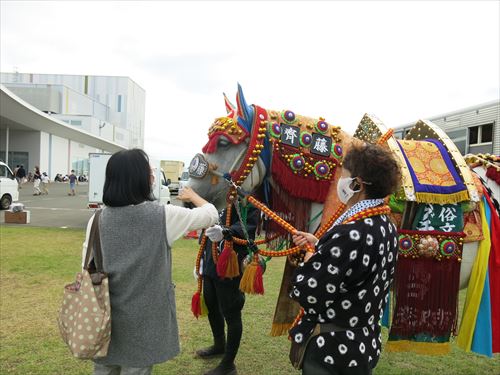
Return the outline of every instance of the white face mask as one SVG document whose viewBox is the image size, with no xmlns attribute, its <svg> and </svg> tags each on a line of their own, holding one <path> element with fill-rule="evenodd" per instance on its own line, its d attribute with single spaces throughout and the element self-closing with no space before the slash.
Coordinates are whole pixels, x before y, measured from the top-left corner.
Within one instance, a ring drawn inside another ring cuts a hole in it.
<svg viewBox="0 0 500 375">
<path fill-rule="evenodd" d="M 361 191 L 359 190 L 353 190 L 350 186 L 350 185 L 355 179 L 356 178 L 348 177 L 342 177 L 338 179 L 337 188 L 337 192 L 339 199 L 343 204 L 347 204 L 347 203 L 352 197 L 355 193 Z"/>
</svg>

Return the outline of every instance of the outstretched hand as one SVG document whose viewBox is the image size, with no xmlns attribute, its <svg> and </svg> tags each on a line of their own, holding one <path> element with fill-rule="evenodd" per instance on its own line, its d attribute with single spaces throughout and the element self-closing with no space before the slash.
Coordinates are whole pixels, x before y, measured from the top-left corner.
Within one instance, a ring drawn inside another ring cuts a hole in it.
<svg viewBox="0 0 500 375">
<path fill-rule="evenodd" d="M 294 244 L 303 247 L 307 244 L 310 244 L 313 248 L 319 239 L 313 235 L 313 234 L 305 232 L 297 231 L 292 237 Z M 306 263 L 313 254 L 314 256 L 314 253 L 306 252 L 305 257 L 304 255 L 304 260 Z"/>
<path fill-rule="evenodd" d="M 220 242 L 224 238 L 223 233 L 223 228 L 219 225 L 215 225 L 211 227 L 210 227 L 205 230 L 205 235 L 213 242 Z"/>
<path fill-rule="evenodd" d="M 195 196 L 197 196 L 197 194 L 192 188 L 188 187 L 184 187 L 179 191 L 178 198 L 180 200 L 186 202 L 191 202 L 192 198 Z"/>
<path fill-rule="evenodd" d="M 208 202 L 202 198 L 191 188 L 186 186 L 182 188 L 182 189 L 179 193 L 177 198 L 182 201 L 185 202 L 189 202 L 193 203 L 196 207 L 200 207 Z"/>
</svg>

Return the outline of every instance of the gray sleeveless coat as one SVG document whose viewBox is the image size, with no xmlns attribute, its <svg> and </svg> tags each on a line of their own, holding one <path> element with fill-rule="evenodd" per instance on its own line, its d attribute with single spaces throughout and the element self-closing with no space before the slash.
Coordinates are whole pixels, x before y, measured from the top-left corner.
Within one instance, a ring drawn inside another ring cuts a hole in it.
<svg viewBox="0 0 500 375">
<path fill-rule="evenodd" d="M 167 244 L 165 213 L 164 207 L 154 202 L 146 202 L 135 206 L 117 207 L 107 207 L 103 209 L 100 219 L 100 234 L 103 256 L 103 268 L 109 275 L 109 281 L 112 327 L 111 340 L 107 356 L 94 361 L 100 364 L 136 367 L 145 367 L 168 360 L 179 353 L 179 343 L 174 288 L 171 278 L 171 249 Z"/>
</svg>

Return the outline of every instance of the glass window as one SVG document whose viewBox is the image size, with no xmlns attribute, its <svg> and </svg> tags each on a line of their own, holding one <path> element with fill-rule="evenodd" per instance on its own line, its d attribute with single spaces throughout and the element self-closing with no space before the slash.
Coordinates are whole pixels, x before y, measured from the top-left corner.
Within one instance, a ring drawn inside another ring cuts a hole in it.
<svg viewBox="0 0 500 375">
<path fill-rule="evenodd" d="M 490 142 L 492 142 L 493 134 L 493 124 L 486 124 L 488 125 L 483 125 L 481 128 L 481 143 Z"/>
<path fill-rule="evenodd" d="M 122 108 L 122 95 L 118 95 L 117 102 L 117 112 L 121 112 Z"/>
<path fill-rule="evenodd" d="M 471 145 L 480 143 L 479 142 L 479 138 L 478 140 L 479 132 L 479 126 L 469 127 L 469 144 Z"/>
<path fill-rule="evenodd" d="M 7 169 L 4 165 L 0 165 L 0 177 L 7 177 Z"/>
</svg>

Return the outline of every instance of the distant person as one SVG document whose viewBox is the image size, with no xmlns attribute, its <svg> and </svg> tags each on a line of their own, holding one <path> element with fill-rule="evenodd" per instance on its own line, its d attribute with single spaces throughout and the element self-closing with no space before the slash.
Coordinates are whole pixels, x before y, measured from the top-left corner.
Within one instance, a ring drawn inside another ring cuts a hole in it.
<svg viewBox="0 0 500 375">
<path fill-rule="evenodd" d="M 21 165 L 16 165 L 16 167 L 13 171 L 13 174 L 17 181 L 17 171 L 19 170 L 20 166 Z M 19 185 L 19 180 L 18 183 Z"/>
<path fill-rule="evenodd" d="M 40 185 L 41 183 L 41 176 L 40 170 L 38 166 L 35 166 L 33 177 L 33 181 L 34 193 L 35 196 L 41 195 Z"/>
<path fill-rule="evenodd" d="M 71 174 L 68 176 L 70 185 L 70 191 L 68 194 L 68 195 L 73 196 L 75 196 L 75 186 L 78 182 L 78 180 L 74 170 L 71 170 Z"/>
<path fill-rule="evenodd" d="M 19 187 L 20 188 L 26 177 L 26 172 L 23 165 L 20 165 L 20 166 L 16 173 L 15 174 L 16 180 L 18 181 Z"/>
<path fill-rule="evenodd" d="M 180 353 L 179 338 L 175 301 L 175 286 L 172 282 L 172 244 L 186 232 L 213 226 L 219 220 L 216 208 L 186 186 L 179 196 L 180 200 L 194 204 L 197 208 L 192 209 L 171 205 L 161 205 L 155 201 L 152 191 L 153 179 L 148 157 L 144 151 L 137 149 L 119 151 L 110 157 L 106 167 L 103 200 L 105 205 L 99 217 L 100 239 L 102 248 L 103 268 L 108 273 L 112 324 L 109 348 L 105 357 L 94 359 L 94 375 L 151 375 L 154 365 L 171 359 Z M 94 216 L 87 225 L 87 236 L 83 248 L 83 258 L 85 257 L 90 230 Z"/>
<path fill-rule="evenodd" d="M 41 177 L 41 182 L 40 187 L 41 185 L 41 191 L 43 195 L 47 195 L 49 194 L 48 187 L 50 181 L 48 176 L 46 172 L 43 172 L 42 176 Z"/>
</svg>

